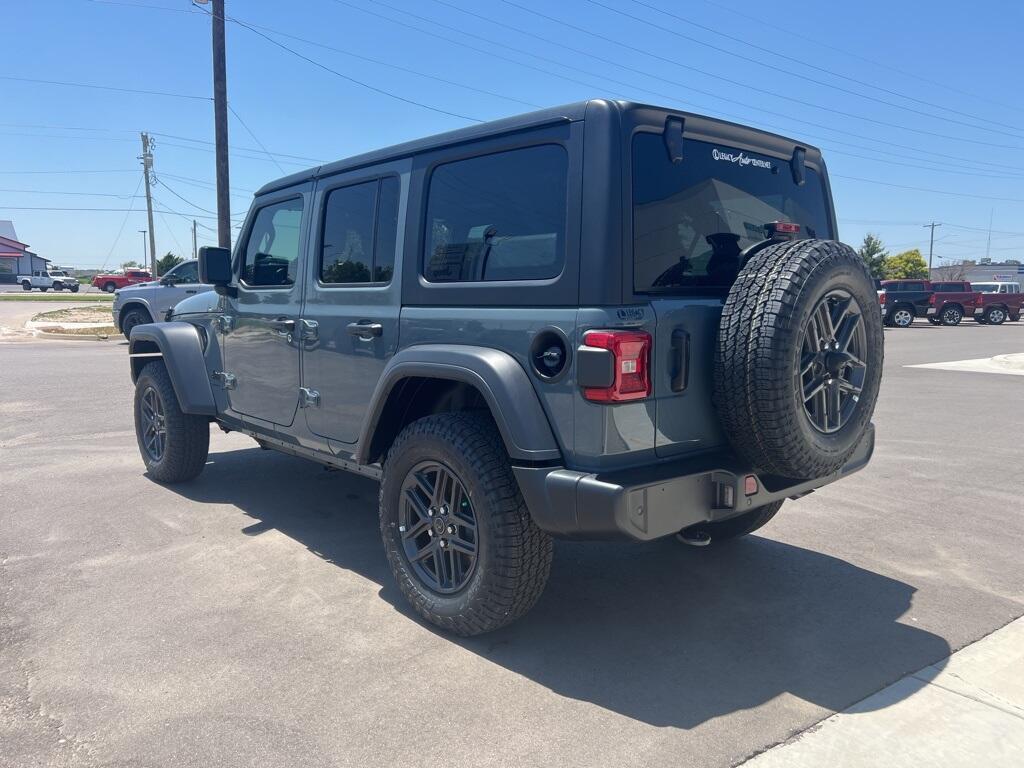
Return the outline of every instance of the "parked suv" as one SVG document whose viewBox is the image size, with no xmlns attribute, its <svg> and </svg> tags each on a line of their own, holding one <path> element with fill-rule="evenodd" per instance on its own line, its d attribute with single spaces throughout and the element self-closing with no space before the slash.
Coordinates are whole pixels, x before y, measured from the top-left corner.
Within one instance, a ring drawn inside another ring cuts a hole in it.
<svg viewBox="0 0 1024 768">
<path fill-rule="evenodd" d="M 933 291 L 931 283 L 927 280 L 902 279 L 898 280 L 882 280 L 878 298 L 882 311 L 883 321 L 886 326 L 904 328 L 908 327 L 913 323 L 914 317 L 927 317 Z"/>
<path fill-rule="evenodd" d="M 158 280 L 128 286 L 117 291 L 112 306 L 114 325 L 127 337 L 133 328 L 137 325 L 165 319 L 168 311 L 184 298 L 198 293 L 212 290 L 212 286 L 200 284 L 198 273 L 198 263 L 195 259 L 181 263 L 170 270 Z"/>
<path fill-rule="evenodd" d="M 802 142 L 675 110 L 600 99 L 485 124 L 363 155 L 274 181 L 258 191 L 234 251 L 201 249 L 199 276 L 217 292 L 184 299 L 167 322 L 135 326 L 129 337 L 135 420 L 141 456 L 152 479 L 173 484 L 197 477 L 206 463 L 211 423 L 252 436 L 261 446 L 380 479 L 380 528 L 386 556 L 401 591 L 423 618 L 464 636 L 493 630 L 524 614 L 541 594 L 550 570 L 553 537 L 646 541 L 675 534 L 686 543 L 713 546 L 763 527 L 784 504 L 862 468 L 874 450 L 873 412 L 882 372 L 882 328 L 871 276 L 855 251 L 838 242 L 827 174 L 820 152 Z"/>
</svg>

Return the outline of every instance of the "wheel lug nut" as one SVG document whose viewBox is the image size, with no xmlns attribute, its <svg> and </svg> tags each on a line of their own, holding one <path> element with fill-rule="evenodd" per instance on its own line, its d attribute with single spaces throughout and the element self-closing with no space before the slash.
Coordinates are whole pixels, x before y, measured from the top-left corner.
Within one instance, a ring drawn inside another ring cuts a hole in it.
<svg viewBox="0 0 1024 768">
<path fill-rule="evenodd" d="M 449 525 L 447 528 L 447 532 L 450 534 L 454 534 L 456 531 L 456 529 L 454 525 Z"/>
<path fill-rule="evenodd" d="M 428 535 L 429 537 L 433 537 L 434 535 L 434 533 L 432 529 L 428 530 Z"/>
<path fill-rule="evenodd" d="M 429 507 L 427 513 L 429 517 L 433 517 L 434 516 L 436 511 L 434 507 Z"/>
<path fill-rule="evenodd" d="M 446 548 L 447 544 L 446 540 L 440 538 L 439 545 L 442 548 Z"/>
</svg>

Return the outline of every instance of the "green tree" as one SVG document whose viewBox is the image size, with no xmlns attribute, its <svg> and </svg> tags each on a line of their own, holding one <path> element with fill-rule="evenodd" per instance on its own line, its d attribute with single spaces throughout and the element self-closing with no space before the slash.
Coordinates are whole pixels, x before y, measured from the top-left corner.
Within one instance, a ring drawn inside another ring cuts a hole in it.
<svg viewBox="0 0 1024 768">
<path fill-rule="evenodd" d="M 858 253 L 864 260 L 868 266 L 871 273 L 874 278 L 879 279 L 886 277 L 885 265 L 889 255 L 880 239 L 876 236 L 870 233 L 864 237 L 862 246 L 858 249 Z"/>
<path fill-rule="evenodd" d="M 929 275 L 928 265 L 917 248 L 894 255 L 888 258 L 885 263 L 885 277 L 889 279 L 927 279 Z"/>
<path fill-rule="evenodd" d="M 157 276 L 161 276 L 165 274 L 174 267 L 181 263 L 185 260 L 172 252 L 168 251 L 165 255 L 157 260 Z"/>
</svg>

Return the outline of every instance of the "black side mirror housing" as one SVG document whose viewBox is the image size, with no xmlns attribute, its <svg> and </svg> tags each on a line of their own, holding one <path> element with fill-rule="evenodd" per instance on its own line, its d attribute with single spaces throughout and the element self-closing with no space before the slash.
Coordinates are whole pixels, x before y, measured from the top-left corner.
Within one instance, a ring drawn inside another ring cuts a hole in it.
<svg viewBox="0 0 1024 768">
<path fill-rule="evenodd" d="M 198 263 L 199 279 L 201 283 L 214 285 L 217 293 L 226 295 L 233 278 L 231 260 L 231 254 L 230 249 L 210 246 L 204 246 L 199 249 L 198 256 Z"/>
</svg>

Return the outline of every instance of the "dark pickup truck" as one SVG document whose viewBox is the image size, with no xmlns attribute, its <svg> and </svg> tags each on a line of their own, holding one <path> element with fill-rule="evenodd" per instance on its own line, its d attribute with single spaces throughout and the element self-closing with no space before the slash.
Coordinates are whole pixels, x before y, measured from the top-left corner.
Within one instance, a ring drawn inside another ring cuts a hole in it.
<svg viewBox="0 0 1024 768">
<path fill-rule="evenodd" d="M 964 281 L 931 282 L 933 292 L 929 299 L 929 306 L 927 310 L 928 321 L 937 325 L 956 326 L 967 316 L 975 316 L 976 310 L 980 310 L 982 306 L 981 294 L 975 291 L 970 282 Z"/>
<path fill-rule="evenodd" d="M 879 295 L 879 302 L 882 308 L 883 323 L 887 326 L 905 328 L 911 325 L 915 317 L 927 317 L 933 291 L 931 283 L 925 280 L 900 279 L 902 280 L 882 280 Z"/>
</svg>

